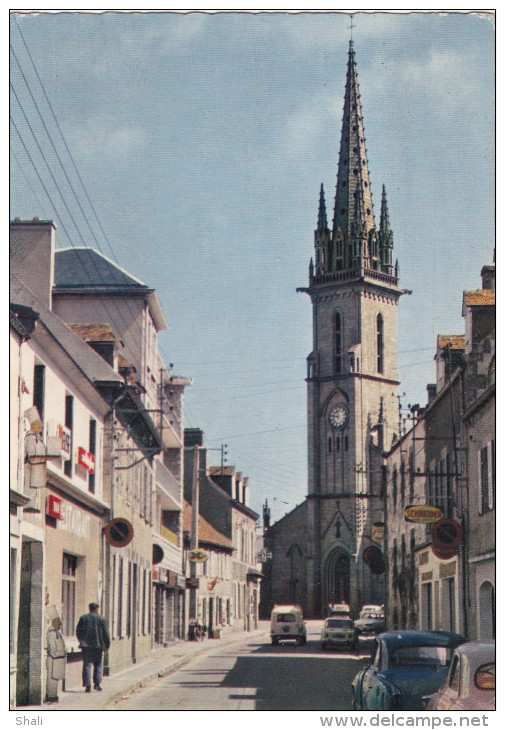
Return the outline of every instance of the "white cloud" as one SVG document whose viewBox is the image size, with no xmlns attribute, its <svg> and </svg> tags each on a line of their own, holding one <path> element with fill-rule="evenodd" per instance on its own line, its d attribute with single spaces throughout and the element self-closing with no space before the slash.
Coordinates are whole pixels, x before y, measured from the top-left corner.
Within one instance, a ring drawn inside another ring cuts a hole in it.
<svg viewBox="0 0 505 730">
<path fill-rule="evenodd" d="M 327 141 L 329 125 L 335 125 L 335 130 L 339 129 L 342 110 L 343 100 L 336 97 L 334 90 L 330 89 L 317 95 L 310 96 L 286 119 L 284 132 L 282 138 L 282 146 L 286 153 L 293 156 L 311 151 L 322 140 Z"/>
<path fill-rule="evenodd" d="M 64 132 L 70 147 L 81 159 L 97 157 L 120 162 L 136 157 L 146 147 L 147 135 L 145 130 L 141 125 L 124 123 L 109 115 L 101 114 L 85 119 L 82 125 L 75 124 L 64 124 Z"/>
</svg>

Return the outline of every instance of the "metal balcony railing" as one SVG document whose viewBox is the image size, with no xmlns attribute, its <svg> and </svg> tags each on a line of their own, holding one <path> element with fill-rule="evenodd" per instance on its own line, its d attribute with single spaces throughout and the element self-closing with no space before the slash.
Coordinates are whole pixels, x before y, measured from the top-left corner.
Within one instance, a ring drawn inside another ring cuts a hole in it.
<svg viewBox="0 0 505 730">
<path fill-rule="evenodd" d="M 161 461 L 156 461 L 155 476 L 156 486 L 165 496 L 171 504 L 172 508 L 181 510 L 182 505 L 182 489 L 179 482 L 170 471 Z"/>
</svg>

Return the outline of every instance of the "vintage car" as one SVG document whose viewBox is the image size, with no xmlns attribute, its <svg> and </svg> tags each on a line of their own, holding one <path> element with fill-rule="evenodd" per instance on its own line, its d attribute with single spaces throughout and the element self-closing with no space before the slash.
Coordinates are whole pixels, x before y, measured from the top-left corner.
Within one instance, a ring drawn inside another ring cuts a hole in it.
<svg viewBox="0 0 505 730">
<path fill-rule="evenodd" d="M 338 616 L 350 618 L 350 608 L 348 604 L 344 603 L 334 603 L 328 605 L 327 614 L 327 618 Z"/>
<path fill-rule="evenodd" d="M 298 644 L 303 645 L 307 643 L 307 632 L 301 607 L 297 605 L 275 605 L 271 614 L 271 643 L 276 646 L 280 641 L 293 640 Z"/>
<path fill-rule="evenodd" d="M 355 633 L 352 619 L 337 615 L 325 620 L 321 633 L 321 647 L 323 651 L 330 646 L 347 646 L 350 650 L 355 650 Z"/>
<path fill-rule="evenodd" d="M 423 710 L 423 696 L 433 694 L 445 682 L 454 649 L 466 641 L 463 636 L 453 633 L 441 631 L 408 631 L 398 630 L 379 634 L 374 641 L 369 665 L 360 670 L 352 682 L 353 706 L 354 710 Z"/>
<path fill-rule="evenodd" d="M 490 711 L 495 710 L 495 641 L 477 641 L 463 644 L 455 650 L 446 681 L 435 694 L 430 697 L 426 709 L 441 711 Z"/>
<path fill-rule="evenodd" d="M 377 605 L 365 605 L 360 612 L 359 617 L 354 623 L 354 627 L 359 638 L 368 638 L 384 631 L 385 623 L 384 607 Z"/>
</svg>

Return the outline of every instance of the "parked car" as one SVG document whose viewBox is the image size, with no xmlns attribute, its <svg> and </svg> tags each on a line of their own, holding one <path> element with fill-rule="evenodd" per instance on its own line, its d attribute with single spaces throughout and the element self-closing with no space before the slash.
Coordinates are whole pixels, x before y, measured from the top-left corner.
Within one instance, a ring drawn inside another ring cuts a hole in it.
<svg viewBox="0 0 505 730">
<path fill-rule="evenodd" d="M 430 698 L 426 709 L 442 711 L 486 711 L 495 710 L 495 641 L 477 641 L 463 644 L 455 650 L 446 681 L 442 687 Z"/>
<path fill-rule="evenodd" d="M 350 609 L 349 604 L 341 603 L 328 604 L 327 616 L 328 618 L 332 617 L 339 616 L 350 618 Z"/>
<path fill-rule="evenodd" d="M 359 617 L 354 623 L 354 627 L 358 638 L 368 639 L 384 631 L 385 623 L 385 618 L 384 607 L 377 605 L 365 605 L 360 612 Z"/>
<path fill-rule="evenodd" d="M 321 647 L 324 651 L 328 646 L 339 646 L 343 645 L 348 647 L 349 649 L 354 650 L 356 645 L 353 621 L 349 618 L 342 617 L 337 615 L 337 616 L 326 619 L 321 632 Z"/>
<path fill-rule="evenodd" d="M 464 637 L 454 633 L 439 631 L 404 631 L 400 630 L 381 633 L 375 638 L 369 665 L 360 670 L 352 682 L 353 700 L 353 709 L 358 710 L 423 710 L 423 697 L 436 692 L 446 679 L 454 649 L 465 641 Z"/>
<path fill-rule="evenodd" d="M 290 640 L 295 640 L 298 644 L 303 645 L 307 643 L 307 635 L 306 626 L 304 622 L 302 610 L 300 606 L 292 605 L 275 605 L 271 614 L 271 641 L 273 645 L 277 645 L 279 641 Z"/>
</svg>

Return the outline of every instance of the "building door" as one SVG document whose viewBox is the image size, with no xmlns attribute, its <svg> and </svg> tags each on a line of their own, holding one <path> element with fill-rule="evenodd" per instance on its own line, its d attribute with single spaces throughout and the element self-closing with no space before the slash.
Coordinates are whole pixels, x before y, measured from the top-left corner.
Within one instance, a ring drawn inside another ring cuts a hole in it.
<svg viewBox="0 0 505 730">
<path fill-rule="evenodd" d="M 133 581 L 131 589 L 132 591 L 132 630 L 131 653 L 132 663 L 136 663 L 137 636 L 138 630 L 139 612 L 138 589 L 138 567 L 135 562 L 133 565 Z"/>
<path fill-rule="evenodd" d="M 17 667 L 16 704 L 22 706 L 39 704 L 43 701 L 42 692 L 42 648 L 40 638 L 43 627 L 43 587 L 42 583 L 43 567 L 43 548 L 42 543 L 35 541 L 30 542 L 26 541 L 22 546 L 21 560 L 20 593 L 18 628 Z"/>
<path fill-rule="evenodd" d="M 325 584 L 326 588 L 326 604 L 333 603 L 344 603 L 348 604 L 350 601 L 350 559 L 348 555 L 340 550 L 335 550 L 329 557 L 326 566 Z"/>
<path fill-rule="evenodd" d="M 154 618 L 154 626 L 155 630 L 154 635 L 154 640 L 156 644 L 163 644 L 163 632 L 162 628 L 163 618 L 163 590 L 161 586 L 154 584 L 155 602 L 154 609 L 155 613 Z"/>
<path fill-rule="evenodd" d="M 495 639 L 495 611 L 494 588 L 490 581 L 486 581 L 480 586 L 479 593 L 479 612 L 480 616 L 479 627 L 479 640 Z"/>
<path fill-rule="evenodd" d="M 209 601 L 209 605 L 208 628 L 208 634 L 209 638 L 212 638 L 213 634 L 214 624 L 214 598 L 210 596 Z"/>
</svg>

